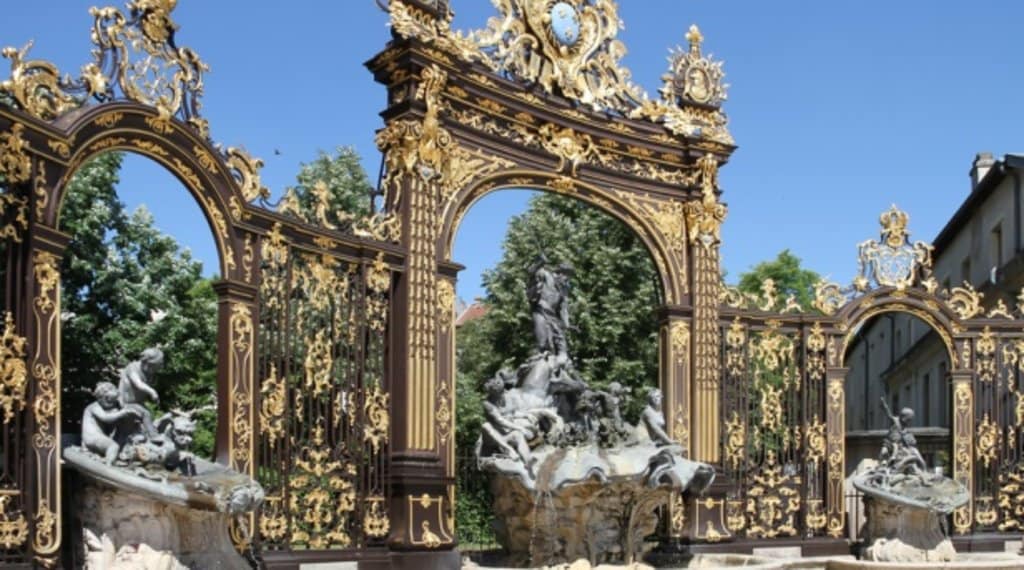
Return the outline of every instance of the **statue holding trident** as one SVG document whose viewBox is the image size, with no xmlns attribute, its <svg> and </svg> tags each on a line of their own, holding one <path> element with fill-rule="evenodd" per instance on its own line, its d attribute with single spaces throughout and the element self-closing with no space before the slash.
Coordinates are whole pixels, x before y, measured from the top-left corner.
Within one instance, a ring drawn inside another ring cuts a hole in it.
<svg viewBox="0 0 1024 570">
<path fill-rule="evenodd" d="M 569 278 L 572 273 L 572 267 L 564 263 L 554 270 L 550 267 L 547 257 L 542 252 L 529 270 L 531 276 L 528 292 L 538 353 L 548 352 L 561 359 L 568 359 L 567 333 L 569 328 Z"/>
</svg>

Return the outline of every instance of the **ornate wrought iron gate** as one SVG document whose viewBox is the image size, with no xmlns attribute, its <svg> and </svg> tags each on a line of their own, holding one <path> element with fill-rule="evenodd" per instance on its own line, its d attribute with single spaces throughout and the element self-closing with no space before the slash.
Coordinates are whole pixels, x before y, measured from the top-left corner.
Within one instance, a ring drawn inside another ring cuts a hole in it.
<svg viewBox="0 0 1024 570">
<path fill-rule="evenodd" d="M 67 182 L 84 160 L 110 150 L 143 154 L 173 172 L 201 205 L 220 254 L 217 460 L 257 477 L 269 490 L 265 509 L 233 536 L 252 545 L 268 567 L 293 567 L 301 561 L 359 560 L 366 565 L 458 565 L 453 530 L 454 286 L 458 266 L 449 258 L 457 225 L 474 201 L 497 188 L 526 187 L 561 193 L 589 203 L 626 222 L 649 248 L 662 286 L 660 361 L 669 424 L 691 457 L 719 466 L 721 482 L 709 497 L 673 507 L 669 534 L 713 548 L 749 548 L 754 541 L 801 541 L 825 549 L 844 544 L 844 348 L 854 327 L 883 310 L 917 314 L 937 330 L 951 352 L 955 419 L 955 475 L 976 492 L 974 502 L 954 518 L 957 533 L 1017 530 L 1022 525 L 1024 329 L 1005 307 L 981 315 L 979 296 L 967 287 L 940 294 L 926 272 L 930 259 L 891 227 L 874 252 L 911 251 L 910 277 L 866 273 L 849 291 L 831 283 L 819 287 L 816 314 L 798 314 L 766 288 L 756 300 L 720 287 L 719 230 L 727 209 L 719 200 L 717 171 L 735 148 L 726 126 L 721 64 L 702 54 L 703 38 L 694 26 L 687 35 L 688 47 L 673 53 L 660 98 L 652 100 L 628 80 L 615 3 L 609 0 L 501 0 L 491 28 L 469 35 L 454 32 L 445 0 L 392 0 L 388 5 L 394 40 L 366 65 L 387 90 L 386 123 L 376 140 L 386 160 L 380 211 L 360 220 L 330 210 L 321 191 L 307 209 L 288 195 L 275 211 L 262 206 L 261 163 L 238 149 L 216 147 L 198 108 L 206 66 L 193 51 L 177 45 L 172 0 L 132 0 L 126 10 L 93 10 L 96 56 L 73 81 L 23 50 L 4 50 L 12 74 L 0 86 L 0 198 L 7 255 L 6 321 L 0 349 L 0 558 L 3 562 L 57 566 L 65 543 L 59 454 L 61 401 L 59 262 L 70 238 L 59 230 L 60 207 Z M 540 12 L 569 9 L 558 31 Z"/>
</svg>

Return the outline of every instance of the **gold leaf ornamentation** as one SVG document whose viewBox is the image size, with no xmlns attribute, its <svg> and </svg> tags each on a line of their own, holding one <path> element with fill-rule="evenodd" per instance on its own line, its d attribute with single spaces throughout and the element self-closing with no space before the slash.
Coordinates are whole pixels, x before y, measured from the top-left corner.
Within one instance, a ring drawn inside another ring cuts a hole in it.
<svg viewBox="0 0 1024 570">
<path fill-rule="evenodd" d="M 691 243 L 700 243 L 707 247 L 717 246 L 721 239 L 720 228 L 727 214 L 726 206 L 718 202 L 716 193 L 718 164 L 713 155 L 706 154 L 697 161 L 701 174 L 702 197 L 700 201 L 686 202 L 684 213 Z"/>
<path fill-rule="evenodd" d="M 62 83 L 59 72 L 53 64 L 40 60 L 27 60 L 28 53 L 34 44 L 30 40 L 23 48 L 5 47 L 0 53 L 5 58 L 11 60 L 11 74 L 9 79 L 0 82 L 0 92 L 9 95 L 19 107 L 31 115 L 43 120 L 50 120 L 80 106 L 81 102 L 65 92 Z"/>
<path fill-rule="evenodd" d="M 859 275 L 855 283 L 861 291 L 872 282 L 884 287 L 892 287 L 902 291 L 918 282 L 926 280 L 931 276 L 933 247 L 923 242 L 910 243 L 908 228 L 909 216 L 894 205 L 887 211 L 882 213 L 879 220 L 881 227 L 881 241 L 871 240 L 865 241 L 858 246 Z"/>
<path fill-rule="evenodd" d="M 11 128 L 10 132 L 0 134 L 0 175 L 8 185 L 16 185 L 29 181 L 31 177 L 31 160 L 28 152 L 30 144 L 23 138 L 24 126 L 20 123 L 15 123 Z"/>
<path fill-rule="evenodd" d="M 765 462 L 761 470 L 752 475 L 748 492 L 746 511 L 748 516 L 747 535 L 752 538 L 772 538 L 797 535 L 796 516 L 800 511 L 800 495 L 798 490 L 801 479 L 798 475 L 787 474 L 778 462 L 775 450 L 769 450 Z"/>
<path fill-rule="evenodd" d="M 278 378 L 276 364 L 271 364 L 267 378 L 261 383 L 261 401 L 260 422 L 261 432 L 272 441 L 277 440 L 284 432 L 284 418 L 287 402 L 287 386 L 284 378 Z"/>
<path fill-rule="evenodd" d="M 369 442 L 372 446 L 375 453 L 379 453 L 382 446 L 387 443 L 390 423 L 389 409 L 390 401 L 390 395 L 384 392 L 376 386 L 367 392 L 364 407 L 366 422 L 364 426 L 364 442 Z"/>
<path fill-rule="evenodd" d="M 949 299 L 946 302 L 947 306 L 962 320 L 970 319 L 982 314 L 983 310 L 981 306 L 981 302 L 984 296 L 983 294 L 974 290 L 973 286 L 969 283 L 965 282 L 963 286 L 952 289 Z"/>
<path fill-rule="evenodd" d="M 367 509 L 366 507 L 363 522 L 363 529 L 366 535 L 375 538 L 382 538 L 387 536 L 390 529 L 390 522 L 384 510 L 385 497 L 380 496 L 371 496 L 366 499 Z"/>
<path fill-rule="evenodd" d="M 982 463 L 986 469 L 996 460 L 1000 441 L 999 427 L 990 418 L 988 412 L 984 413 L 982 421 L 977 425 L 976 438 L 976 456 Z"/>
<path fill-rule="evenodd" d="M 10 550 L 23 546 L 27 540 L 29 533 L 28 523 L 22 511 L 12 509 L 10 505 L 11 500 L 20 495 L 19 490 L 1 489 L 0 494 L 0 547 L 6 550 Z"/>
<path fill-rule="evenodd" d="M 9 311 L 5 313 L 5 325 L 2 337 L 0 337 L 0 407 L 4 413 L 3 423 L 8 424 L 14 419 L 16 414 L 24 409 L 26 402 L 27 376 L 27 369 L 25 348 L 26 338 L 16 334 L 13 316 Z"/>
<path fill-rule="evenodd" d="M 558 157 L 561 161 L 556 171 L 567 172 L 572 176 L 576 175 L 578 167 L 595 155 L 595 147 L 590 136 L 585 134 L 579 134 L 568 128 L 559 128 L 552 124 L 544 124 L 539 131 L 541 144 L 545 150 Z"/>
<path fill-rule="evenodd" d="M 231 147 L 227 149 L 226 156 L 227 165 L 231 168 L 231 173 L 237 182 L 242 195 L 246 201 L 252 201 L 258 198 L 269 198 L 270 194 L 269 190 L 262 185 L 260 171 L 264 165 L 263 161 L 250 155 L 243 149 Z"/>
<path fill-rule="evenodd" d="M 669 327 L 669 337 L 674 357 L 678 365 L 685 365 L 689 358 L 691 332 L 689 323 L 685 321 L 681 321 L 677 320 L 672 322 Z"/>
</svg>

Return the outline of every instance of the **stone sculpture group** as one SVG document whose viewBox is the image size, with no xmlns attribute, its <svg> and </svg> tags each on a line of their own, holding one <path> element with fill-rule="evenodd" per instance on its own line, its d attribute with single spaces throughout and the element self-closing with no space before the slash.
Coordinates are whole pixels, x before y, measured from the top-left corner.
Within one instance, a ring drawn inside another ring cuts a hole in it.
<svg viewBox="0 0 1024 570">
<path fill-rule="evenodd" d="M 204 568 L 249 569 L 249 565 L 235 550 L 227 533 L 232 519 L 244 530 L 244 515 L 258 509 L 265 495 L 260 485 L 245 475 L 195 456 L 191 450 L 196 426 L 192 412 L 172 411 L 155 419 L 146 404 L 159 402 L 159 395 L 151 383 L 164 363 L 164 352 L 158 348 L 149 348 L 119 371 L 118 386 L 106 380 L 98 383 L 93 393 L 95 400 L 83 411 L 81 445 L 69 445 L 63 450 L 64 460 L 83 478 L 73 498 L 84 550 L 85 568 L 166 569 Z"/>
<path fill-rule="evenodd" d="M 478 466 L 492 475 L 497 535 L 516 563 L 567 561 L 586 558 L 594 562 L 633 562 L 649 547 L 645 540 L 657 525 L 656 509 L 668 502 L 673 492 L 700 492 L 710 484 L 715 474 L 710 466 L 684 459 L 684 448 L 669 435 L 662 409 L 662 393 L 654 387 L 646 393 L 646 405 L 636 425 L 626 424 L 622 411 L 630 390 L 613 381 L 604 390 L 592 389 L 576 369 L 569 351 L 568 333 L 570 329 L 569 289 L 572 267 L 552 264 L 542 254 L 530 268 L 529 297 L 536 351 L 517 370 L 503 369 L 485 383 L 485 419 L 477 445 Z"/>
<path fill-rule="evenodd" d="M 945 517 L 969 501 L 969 493 L 962 484 L 930 469 L 918 448 L 915 437 L 909 429 L 915 413 L 909 408 L 902 409 L 898 415 L 893 415 L 883 397 L 882 404 L 892 423 L 883 443 L 877 466 L 853 478 L 853 485 L 863 493 L 867 516 L 864 531 L 867 544 L 861 556 L 867 560 L 881 562 L 947 562 L 953 560 L 956 553 L 948 534 Z"/>
</svg>

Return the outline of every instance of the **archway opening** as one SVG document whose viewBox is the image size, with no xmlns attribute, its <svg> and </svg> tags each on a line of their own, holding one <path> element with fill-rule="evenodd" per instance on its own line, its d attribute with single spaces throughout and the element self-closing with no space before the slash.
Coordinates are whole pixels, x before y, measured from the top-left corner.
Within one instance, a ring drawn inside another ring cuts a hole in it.
<svg viewBox="0 0 1024 570">
<path fill-rule="evenodd" d="M 659 325 L 655 311 L 663 302 L 662 281 L 648 247 L 627 223 L 577 198 L 547 192 L 507 189 L 489 193 L 476 202 L 459 224 L 452 259 L 467 264 L 458 281 L 459 306 L 456 316 L 456 422 L 455 433 L 456 525 L 461 551 L 476 554 L 498 548 L 491 523 L 492 503 L 488 476 L 477 471 L 474 449 L 484 420 L 485 382 L 504 371 L 515 374 L 518 367 L 539 352 L 528 293 L 534 269 L 542 252 L 551 267 L 568 267 L 569 295 L 568 351 L 576 370 L 592 389 L 604 390 L 614 381 L 630 390 L 622 408 L 627 424 L 636 422 L 648 391 L 659 386 Z"/>
<path fill-rule="evenodd" d="M 80 433 L 84 410 L 93 400 L 98 383 L 107 382 L 120 389 L 126 368 L 139 361 L 145 349 L 157 348 L 164 354 L 162 367 L 148 369 L 146 381 L 160 400 L 143 402 L 159 415 L 172 410 L 191 412 L 196 424 L 193 451 L 202 458 L 212 458 L 216 428 L 217 296 L 212 286 L 219 266 L 217 248 L 204 215 L 183 184 L 162 166 L 140 155 L 110 151 L 91 158 L 74 173 L 67 186 L 61 206 L 60 229 L 72 238 L 61 260 L 61 334 L 62 414 L 65 433 Z"/>
<path fill-rule="evenodd" d="M 951 474 L 952 448 L 952 416 L 949 350 L 938 333 L 929 323 L 910 313 L 895 311 L 878 314 L 857 326 L 846 349 L 844 362 L 848 370 L 846 378 L 846 458 L 845 473 L 848 478 L 856 472 L 869 468 L 878 459 L 883 442 L 894 428 L 894 417 L 907 407 L 914 412 L 909 431 L 915 438 L 926 463 L 947 476 Z M 847 488 L 851 535 L 855 540 L 863 521 L 863 506 L 859 495 L 848 483 Z"/>
</svg>

